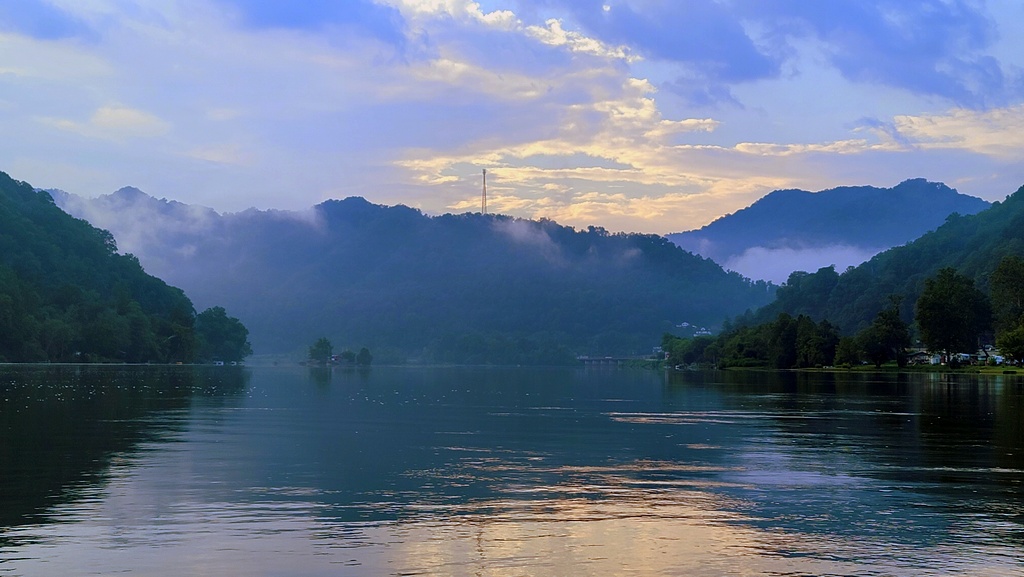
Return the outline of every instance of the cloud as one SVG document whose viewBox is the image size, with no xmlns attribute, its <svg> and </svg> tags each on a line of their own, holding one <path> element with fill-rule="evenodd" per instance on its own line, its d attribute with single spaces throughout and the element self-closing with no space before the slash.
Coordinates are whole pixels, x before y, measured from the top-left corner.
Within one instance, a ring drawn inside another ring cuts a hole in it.
<svg viewBox="0 0 1024 577">
<path fill-rule="evenodd" d="M 834 265 L 837 271 L 841 273 L 849 266 L 856 266 L 868 260 L 882 250 L 843 245 L 835 246 L 808 248 L 777 248 L 755 247 L 749 248 L 742 254 L 731 258 L 724 263 L 723 267 L 752 279 L 761 279 L 780 284 L 786 281 L 793 271 L 816 271 L 823 267 Z"/>
<path fill-rule="evenodd" d="M 245 166 L 251 166 L 253 162 L 253 158 L 252 154 L 246 151 L 243 146 L 236 144 L 227 144 L 225 145 L 219 145 L 201 146 L 188 151 L 184 154 L 189 157 L 217 164 Z"/>
<path fill-rule="evenodd" d="M 1018 157 L 1021 129 L 1019 22 L 1024 18 L 1009 8 L 959 2 L 798 2 L 605 0 L 521 2 L 514 0 L 354 0 L 350 2 L 269 3 L 238 0 L 176 0 L 139 4 L 110 0 L 57 0 L 0 8 L 11 16 L 0 28 L 0 121 L 9 137 L 0 143 L 0 168 L 23 180 L 93 196 L 132 184 L 158 195 L 232 211 L 249 207 L 301 209 L 331 197 L 364 195 L 374 202 L 415 206 L 429 213 L 478 209 L 479 169 L 488 167 L 492 209 L 521 217 L 551 217 L 572 225 L 652 232 L 692 229 L 749 204 L 774 188 L 821 189 L 850 184 L 892 185 L 913 176 L 946 181 L 967 193 L 994 198 L 1018 187 L 1024 178 Z M 34 13 L 58 20 L 48 28 L 33 28 Z"/>
<path fill-rule="evenodd" d="M 565 264 L 565 260 L 561 252 L 561 248 L 552 240 L 545 230 L 533 222 L 520 220 L 499 220 L 494 222 L 493 226 L 496 231 L 503 234 L 517 243 L 537 253 L 550 263 L 554 265 L 560 266 Z"/>
<path fill-rule="evenodd" d="M 161 136 L 169 132 L 171 128 L 169 124 L 153 115 L 143 111 L 118 105 L 100 107 L 91 116 L 88 121 L 82 122 L 67 119 L 53 118 L 41 118 L 41 122 L 59 129 L 76 133 L 88 137 L 120 140 Z"/>
<path fill-rule="evenodd" d="M 924 115 L 920 116 L 902 115 L 895 117 L 893 125 L 898 134 L 919 147 L 927 149 L 955 149 L 1012 160 L 1018 159 L 1024 144 L 1024 104 L 980 111 L 956 109 L 943 114 Z"/>
<path fill-rule="evenodd" d="M 20 0 L 15 2 L 0 2 L 0 29 L 24 34 L 33 38 L 45 40 L 62 39 L 76 37 L 93 37 L 90 28 L 72 15 L 47 2 L 28 0 Z"/>
<path fill-rule="evenodd" d="M 266 2 L 255 2 L 243 0 L 222 0 L 225 5 L 233 8 L 245 25 L 256 28 L 277 29 L 293 29 L 319 31 L 340 29 L 347 33 L 356 32 L 400 46 L 404 43 L 406 35 L 405 22 L 399 11 L 392 7 L 368 0 L 347 0 L 341 3 L 334 0 L 306 0 L 296 3 Z"/>
<path fill-rule="evenodd" d="M 627 61 L 636 61 L 638 57 L 631 54 L 629 48 L 625 46 L 609 46 L 593 38 L 588 37 L 578 32 L 565 30 L 560 20 L 552 18 L 546 21 L 544 26 L 535 25 L 527 27 L 528 34 L 545 44 L 552 46 L 569 48 L 572 52 L 590 54 L 607 58 L 619 59 Z"/>
<path fill-rule="evenodd" d="M 772 45 L 790 44 L 792 38 L 812 37 L 819 42 L 824 57 L 849 80 L 897 87 L 917 93 L 943 97 L 962 105 L 994 104 L 1004 100 L 1010 84 L 999 62 L 985 51 L 997 40 L 996 23 L 984 10 L 982 4 L 964 0 L 927 0 L 918 2 L 841 0 L 824 3 L 789 0 L 769 3 L 755 0 L 743 0 L 735 5 L 738 11 L 754 19 L 763 30 L 762 37 Z"/>
<path fill-rule="evenodd" d="M 7 76 L 9 80 L 4 84 L 19 80 L 27 82 L 33 87 L 58 85 L 69 82 L 82 83 L 111 77 L 115 69 L 110 63 L 87 51 L 81 49 L 74 44 L 62 41 L 56 42 L 18 34 L 7 34 L 0 32 L 0 77 Z"/>
<path fill-rule="evenodd" d="M 707 0 L 686 2 L 638 3 L 643 9 L 637 9 L 632 2 L 605 2 L 600 0 L 585 2 L 566 2 L 562 4 L 584 28 L 607 42 L 630 46 L 646 58 L 673 62 L 683 66 L 694 75 L 716 81 L 746 81 L 773 76 L 778 73 L 778 62 L 756 46 L 754 42 L 744 29 L 740 18 L 724 3 Z"/>
</svg>

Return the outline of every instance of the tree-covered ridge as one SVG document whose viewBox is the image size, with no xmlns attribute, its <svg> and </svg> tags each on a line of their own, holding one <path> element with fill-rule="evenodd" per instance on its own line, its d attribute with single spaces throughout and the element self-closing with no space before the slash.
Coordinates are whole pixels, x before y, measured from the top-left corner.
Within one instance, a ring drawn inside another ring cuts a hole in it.
<svg viewBox="0 0 1024 577">
<path fill-rule="evenodd" d="M 813 273 L 795 272 L 778 291 L 776 300 L 748 320 L 762 323 L 783 312 L 793 315 L 803 314 L 816 319 L 827 319 L 840 327 L 843 333 L 851 334 L 867 327 L 878 312 L 886 308 L 891 294 L 901 296 L 900 315 L 907 323 L 914 318 L 914 306 L 925 286 L 925 279 L 932 277 L 941 269 L 949 267 L 973 280 L 981 291 L 988 293 L 990 276 L 1006 256 L 1024 256 L 1024 187 L 981 213 L 969 216 L 951 215 L 942 226 L 915 241 L 880 254 L 863 264 L 839 274 L 830 266 Z"/>
<path fill-rule="evenodd" d="M 906 243 L 939 226 L 950 213 L 974 214 L 989 207 L 989 203 L 981 199 L 961 194 L 945 185 L 920 179 L 910 179 L 888 189 L 869 186 L 841 187 L 815 192 L 792 189 L 771 192 L 748 207 L 720 218 L 698 230 L 671 234 L 667 238 L 686 249 L 723 263 L 753 247 L 772 248 L 822 248 L 835 245 L 857 246 L 877 250 Z"/>
<path fill-rule="evenodd" d="M 396 348 L 444 362 L 553 362 L 579 353 L 648 352 L 665 328 L 683 320 L 715 325 L 730 313 L 770 299 L 770 288 L 724 271 L 715 263 L 686 253 L 660 236 L 610 233 L 598 228 L 575 230 L 550 221 L 530 221 L 494 215 L 467 214 L 430 217 L 404 206 L 387 207 L 352 198 L 318 205 L 318 226 L 254 212 L 228 226 L 230 242 L 218 248 L 236 254 L 234 274 L 227 277 L 208 270 L 221 283 L 217 298 L 260 322 L 252 327 L 279 348 L 306 340 L 306 331 L 330 336 L 333 340 L 380 349 Z M 258 288 L 237 282 L 268 271 Z M 274 315 L 264 322 L 257 310 Z"/>
<path fill-rule="evenodd" d="M 197 357 L 195 315 L 192 302 L 183 292 L 146 273 L 135 256 L 118 254 L 113 235 L 61 211 L 47 192 L 41 192 L 0 172 L 0 361 L 54 361 L 190 362 Z"/>
<path fill-rule="evenodd" d="M 202 227 L 183 206 L 121 194 L 103 200 L 125 214 L 145 214 L 144 222 L 160 220 L 161 236 L 149 236 L 138 253 L 147 267 L 158 263 L 160 276 L 181 287 L 202 307 L 221 302 L 245 320 L 260 351 L 297 352 L 320 335 L 354 351 L 366 345 L 382 360 L 398 357 L 444 362 L 487 363 L 560 363 L 579 354 L 648 353 L 664 331 L 682 322 L 711 326 L 770 301 L 774 287 L 727 272 L 710 260 L 689 254 L 658 235 L 613 234 L 595 226 L 581 231 L 546 220 L 535 221 L 475 213 L 429 216 L 409 207 L 376 205 L 356 197 L 325 202 L 304 213 L 253 210 L 214 217 L 201 213 Z M 93 204 L 92 215 L 104 213 Z"/>
</svg>

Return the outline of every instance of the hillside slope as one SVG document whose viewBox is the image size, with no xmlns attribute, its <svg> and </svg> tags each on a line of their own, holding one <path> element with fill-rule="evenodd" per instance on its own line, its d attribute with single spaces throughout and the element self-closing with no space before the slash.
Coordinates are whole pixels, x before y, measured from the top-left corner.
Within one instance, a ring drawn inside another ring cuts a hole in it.
<svg viewBox="0 0 1024 577">
<path fill-rule="evenodd" d="M 579 231 L 548 221 L 528 221 L 493 215 L 468 214 L 431 217 L 404 206 L 384 207 L 356 198 L 325 202 L 304 213 L 252 210 L 224 215 L 123 190 L 94 200 L 64 198 L 65 209 L 110 227 L 118 238 L 134 240 L 129 249 L 138 254 L 148 269 L 185 288 L 200 305 L 219 301 L 234 310 L 250 329 L 254 346 L 263 351 L 296 352 L 323 334 L 340 346 L 390 349 L 429 361 L 476 362 L 555 362 L 576 354 L 648 353 L 664 331 L 682 322 L 709 326 L 770 301 L 774 286 L 751 282 L 654 235 L 610 234 L 598 228 Z M 145 234 L 132 225 L 145 222 Z"/>
<path fill-rule="evenodd" d="M 191 302 L 182 291 L 144 272 L 135 256 L 118 254 L 112 235 L 68 215 L 55 205 L 50 195 L 0 172 L 0 361 L 91 361 L 166 362 L 191 360 L 195 345 L 193 326 L 196 317 Z"/>
<path fill-rule="evenodd" d="M 683 248 L 711 259 L 750 278 L 762 278 L 782 283 L 793 270 L 816 270 L 821 266 L 835 265 L 842 271 L 849 265 L 855 265 L 888 248 L 905 244 L 940 226 L 950 214 L 972 215 L 989 207 L 986 201 L 961 194 L 942 184 L 916 179 L 905 181 L 892 188 L 861 187 L 842 187 L 813 193 L 801 190 L 780 190 L 772 192 L 748 207 L 720 218 L 698 230 L 667 235 L 669 239 Z"/>
<path fill-rule="evenodd" d="M 975 280 L 975 285 L 987 293 L 989 276 L 1004 256 L 1012 255 L 1024 256 L 1024 186 L 1004 200 L 977 214 L 967 216 L 951 215 L 942 226 L 911 243 L 885 251 L 860 266 L 840 274 L 831 268 L 823 268 L 814 273 L 794 273 L 778 291 L 777 300 L 757 313 L 754 319 L 771 320 L 781 311 L 795 315 L 805 314 L 817 319 L 828 319 L 848 334 L 866 327 L 877 313 L 887 306 L 889 294 L 902 296 L 901 316 L 908 322 L 912 320 L 914 304 L 921 292 L 925 280 L 944 267 L 952 267 Z"/>
</svg>

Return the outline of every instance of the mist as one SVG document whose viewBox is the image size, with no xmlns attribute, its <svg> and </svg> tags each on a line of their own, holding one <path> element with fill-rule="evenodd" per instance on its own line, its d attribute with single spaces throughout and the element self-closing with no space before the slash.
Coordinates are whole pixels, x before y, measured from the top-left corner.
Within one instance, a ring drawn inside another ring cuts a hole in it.
<svg viewBox="0 0 1024 577">
<path fill-rule="evenodd" d="M 797 271 L 813 272 L 823 267 L 834 265 L 836 271 L 841 273 L 849 267 L 860 265 L 886 248 L 874 249 L 848 245 L 836 245 L 832 246 L 809 248 L 785 248 L 753 247 L 746 250 L 741 254 L 728 259 L 723 265 L 726 269 L 739 273 L 748 278 L 764 280 L 777 284 L 783 284 L 792 272 Z"/>
</svg>

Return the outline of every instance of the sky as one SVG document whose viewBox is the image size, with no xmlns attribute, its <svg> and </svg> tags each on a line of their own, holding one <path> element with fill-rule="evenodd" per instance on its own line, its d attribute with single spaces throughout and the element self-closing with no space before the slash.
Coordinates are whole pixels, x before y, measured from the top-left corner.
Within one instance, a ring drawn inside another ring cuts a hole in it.
<svg viewBox="0 0 1024 577">
<path fill-rule="evenodd" d="M 299 2 L 268 0 L 4 0 L 0 7 L 0 170 L 40 188 L 59 188 L 88 198 L 131 185 L 155 196 L 232 212 L 246 208 L 302 210 L 327 199 L 361 196 L 376 204 L 404 204 L 434 214 L 480 211 L 482 169 L 487 169 L 488 211 L 528 218 L 548 218 L 567 225 L 659 234 L 695 229 L 783 187 L 816 190 L 848 185 L 893 186 L 908 178 L 926 178 L 988 200 L 1000 200 L 1024 183 L 1024 3 L 956 0 L 831 0 L 825 3 L 794 0 L 310 0 Z"/>
</svg>

